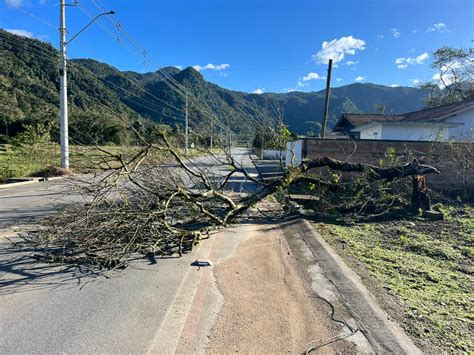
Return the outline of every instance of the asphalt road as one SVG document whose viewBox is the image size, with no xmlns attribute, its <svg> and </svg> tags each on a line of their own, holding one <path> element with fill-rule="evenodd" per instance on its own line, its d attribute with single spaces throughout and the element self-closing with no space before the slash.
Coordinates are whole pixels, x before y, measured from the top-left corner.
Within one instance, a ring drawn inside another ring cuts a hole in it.
<svg viewBox="0 0 474 355">
<path fill-rule="evenodd" d="M 65 180 L 54 180 L 4 189 L 0 189 L 0 231 L 4 231 L 23 224 L 31 222 L 36 218 L 53 213 L 61 205 L 67 202 L 77 201 L 79 196 L 67 193 L 67 185 Z"/>
<path fill-rule="evenodd" d="M 163 258 L 141 261 L 121 272 L 112 272 L 103 277 L 93 277 L 78 270 L 38 263 L 33 257 L 34 251 L 19 251 L 0 235 L 0 354 L 25 353 L 153 353 L 179 335 L 179 330 L 190 309 L 201 275 L 196 267 L 190 265 L 197 258 L 208 257 L 212 243 L 204 243 L 183 258 Z M 81 199 L 77 194 L 67 192 L 68 180 L 52 181 L 0 190 L 0 232 L 31 222 L 36 218 L 54 213 L 58 206 Z M 194 163 L 217 174 L 226 172 L 225 167 L 214 168 L 207 157 L 193 159 Z M 241 190 L 249 187 L 244 177 L 236 175 L 231 184 L 232 190 Z M 233 151 L 234 158 L 252 168 L 246 150 Z"/>
<path fill-rule="evenodd" d="M 106 273 L 100 277 L 87 274 L 77 269 L 39 263 L 34 258 L 35 250 L 17 250 L 0 234 L 0 354 L 125 353 L 171 354 L 178 353 L 201 353 L 208 349 L 259 349 L 263 352 L 279 352 L 287 347 L 303 352 L 308 349 L 308 342 L 319 344 L 343 335 L 334 348 L 325 348 L 326 352 L 391 353 L 419 353 L 417 349 L 399 327 L 387 320 L 387 315 L 378 307 L 360 281 L 307 225 L 289 222 L 286 226 L 278 220 L 278 224 L 248 224 L 216 233 L 181 258 L 158 258 L 137 261 L 125 270 Z M 78 200 L 78 195 L 64 193 L 64 180 L 0 190 L 0 227 L 4 230 L 53 212 L 59 205 Z M 234 191 L 247 191 L 256 188 L 241 176 L 235 176 L 230 187 Z M 228 172 L 225 166 L 213 167 L 205 156 L 194 160 L 204 169 L 209 169 L 216 174 Z M 200 268 L 191 265 L 197 259 L 210 259 L 216 267 Z M 245 150 L 237 150 L 234 155 L 252 169 Z M 319 326 L 317 333 L 304 335 L 312 321 Z M 249 326 L 255 319 L 267 327 Z M 288 314 L 288 305 L 292 301 L 296 308 Z M 270 309 L 263 312 L 258 301 Z M 298 311 L 303 303 L 310 309 Z M 341 319 L 346 321 L 347 327 L 341 326 Z M 251 310 L 256 318 L 248 317 Z M 249 278 L 259 279 L 249 283 Z"/>
<path fill-rule="evenodd" d="M 4 189 L 0 189 L 0 233 L 10 230 L 22 225 L 32 222 L 35 218 L 42 217 L 55 212 L 57 208 L 71 202 L 79 202 L 83 200 L 82 197 L 72 191 L 70 185 L 77 182 L 80 179 L 92 179 L 92 176 L 82 176 L 43 182 Z M 199 167 L 208 173 L 216 175 L 222 175 L 229 172 L 225 166 L 215 167 L 215 160 L 207 155 L 190 160 L 191 164 Z M 235 174 L 229 183 L 228 189 L 238 192 L 243 191 L 251 192 L 255 190 L 256 186 L 250 182 L 241 174 Z M 248 154 L 248 150 L 243 148 L 235 148 L 232 152 L 234 159 L 248 168 L 254 176 L 258 175 L 255 168 L 250 159 Z M 170 165 L 165 168 L 172 169 L 177 165 Z"/>
<path fill-rule="evenodd" d="M 188 255 L 180 259 L 161 259 L 155 263 L 141 263 L 120 273 L 107 275 L 111 279 L 85 277 L 79 271 L 39 264 L 23 254 L 16 254 L 3 247 L 1 252 L 0 283 L 0 354 L 25 353 L 93 353 L 100 352 L 119 353 L 146 352 L 147 348 L 166 313 L 178 293 L 183 279 L 190 270 L 190 264 L 195 255 Z"/>
</svg>

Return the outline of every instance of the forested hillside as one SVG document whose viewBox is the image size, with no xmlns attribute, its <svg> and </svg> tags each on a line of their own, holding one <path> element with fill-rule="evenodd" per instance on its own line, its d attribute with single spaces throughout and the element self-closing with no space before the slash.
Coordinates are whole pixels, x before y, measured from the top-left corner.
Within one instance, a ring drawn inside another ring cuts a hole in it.
<svg viewBox="0 0 474 355">
<path fill-rule="evenodd" d="M 220 130 L 230 127 L 232 131 L 247 139 L 251 139 L 257 127 L 275 127 L 282 118 L 292 131 L 301 134 L 318 134 L 323 111 L 324 91 L 307 93 L 303 92 L 292 92 L 284 94 L 267 93 L 260 95 L 228 90 L 206 81 L 200 73 L 192 68 L 180 70 L 171 66 L 153 73 L 122 72 L 112 66 L 90 59 L 69 60 L 68 76 L 71 139 L 78 142 L 123 143 L 130 139 L 126 122 L 141 128 L 150 126 L 153 122 L 167 125 L 174 129 L 181 129 L 184 122 L 185 93 L 183 88 L 192 95 L 189 100 L 189 114 L 191 128 L 197 130 Z M 58 52 L 52 45 L 36 40 L 18 36 L 0 30 L 0 134 L 11 136 L 23 130 L 26 124 L 51 124 L 53 136 L 58 133 L 58 97 L 59 77 L 57 68 Z M 375 105 L 384 105 L 386 113 L 401 113 L 423 108 L 425 92 L 421 89 L 406 87 L 389 87 L 371 84 L 352 84 L 332 89 L 330 105 L 329 127 L 335 122 L 342 112 L 376 112 Z"/>
</svg>

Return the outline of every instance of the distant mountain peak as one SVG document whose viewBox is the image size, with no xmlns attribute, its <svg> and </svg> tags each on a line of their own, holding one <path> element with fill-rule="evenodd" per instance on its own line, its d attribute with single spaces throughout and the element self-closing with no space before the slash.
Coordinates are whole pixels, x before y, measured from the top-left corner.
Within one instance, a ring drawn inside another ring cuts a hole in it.
<svg viewBox="0 0 474 355">
<path fill-rule="evenodd" d="M 205 80 L 202 74 L 191 66 L 181 70 L 172 66 L 167 66 L 156 72 L 140 73 L 132 71 L 123 71 L 93 59 L 78 59 L 71 62 L 69 83 L 72 114 L 89 114 L 96 106 L 96 102 L 106 102 L 133 120 L 140 117 L 171 125 L 183 125 L 183 118 L 179 108 L 184 107 L 183 89 L 168 82 L 170 75 L 200 101 L 199 107 L 192 107 L 189 120 L 195 125 L 206 124 L 206 116 L 214 115 L 228 124 L 234 132 L 253 137 L 258 118 L 263 118 L 269 126 L 276 125 L 280 118 L 277 108 L 282 108 L 284 122 L 292 131 L 302 134 L 318 134 L 324 107 L 324 90 L 313 92 L 269 93 L 258 95 L 226 89 Z M 44 107 L 49 107 L 51 112 L 58 111 L 58 98 L 57 91 L 58 73 L 56 63 L 37 54 L 41 51 L 53 50 L 48 44 L 0 31 L 0 57 L 7 65 L 0 66 L 0 75 L 7 83 L 4 95 L 0 95 L 0 107 L 12 107 L 11 98 L 21 93 L 22 100 L 15 104 L 17 109 L 11 109 L 11 116 L 15 119 L 9 132 L 23 124 L 20 117 L 36 117 L 43 123 L 54 116 L 45 116 Z M 419 110 L 425 106 L 424 100 L 427 90 L 410 87 L 392 87 L 368 83 L 353 83 L 348 85 L 332 88 L 329 106 L 329 126 L 333 125 L 343 112 L 372 113 L 383 105 L 386 114 L 396 114 Z M 12 68 L 20 68 L 16 74 L 12 76 Z M 0 119 L 0 132 L 6 128 Z"/>
<path fill-rule="evenodd" d="M 163 71 L 172 76 L 173 76 L 179 73 L 181 70 L 174 66 L 167 66 L 158 70 L 158 72 Z"/>
<path fill-rule="evenodd" d="M 205 80 L 202 74 L 194 68 L 192 67 L 187 67 L 175 75 L 176 79 L 180 81 L 184 80 L 196 82 L 199 81 L 203 81 Z"/>
</svg>

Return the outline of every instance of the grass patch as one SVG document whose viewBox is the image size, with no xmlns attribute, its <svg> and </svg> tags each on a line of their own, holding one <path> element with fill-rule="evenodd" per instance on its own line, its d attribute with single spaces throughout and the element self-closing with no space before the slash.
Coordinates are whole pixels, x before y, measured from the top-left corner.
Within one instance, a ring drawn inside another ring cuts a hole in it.
<svg viewBox="0 0 474 355">
<path fill-rule="evenodd" d="M 12 178 L 30 176 L 58 176 L 64 173 L 59 167 L 60 163 L 60 147 L 56 144 L 44 144 L 32 146 L 23 145 L 19 146 L 4 144 L 0 146 L 0 183 L 8 178 Z M 82 173 L 92 172 L 98 170 L 101 166 L 104 170 L 110 167 L 102 163 L 107 154 L 92 146 L 70 146 L 70 168 L 73 172 Z M 125 157 L 130 157 L 138 151 L 139 147 L 121 146 L 101 146 L 100 148 L 114 154 L 120 154 Z M 196 149 L 189 149 L 189 157 L 203 156 L 206 152 Z M 160 152 L 155 151 L 151 154 L 159 154 L 158 160 L 170 159 L 170 156 L 166 157 Z M 109 160 L 112 169 L 117 163 Z"/>
<path fill-rule="evenodd" d="M 357 269 L 363 269 L 375 283 L 367 285 L 395 300 L 398 307 L 390 309 L 393 317 L 399 320 L 404 328 L 418 340 L 418 344 L 426 351 L 463 352 L 474 352 L 474 344 L 472 336 L 474 314 L 473 305 L 474 207 L 452 208 L 443 208 L 446 217 L 445 221 L 430 222 L 419 219 L 370 223 L 352 223 L 352 225 L 343 225 L 327 223 L 315 223 L 317 228 L 328 242 L 334 247 Z"/>
<path fill-rule="evenodd" d="M 49 145 L 40 149 L 36 147 L 29 149 L 25 147 L 20 147 L 6 144 L 0 146 L 0 181 L 10 178 L 25 176 L 33 176 L 34 172 L 42 170 L 49 166 L 58 165 L 59 159 L 59 148 L 53 145 Z"/>
<path fill-rule="evenodd" d="M 32 147 L 28 146 L 0 145 L 0 181 L 12 178 L 26 176 L 51 176 L 64 175 L 59 167 L 60 163 L 60 149 L 59 145 L 53 144 L 44 144 L 44 145 Z M 98 151 L 93 147 L 70 146 L 70 166 L 72 171 L 79 172 L 87 172 L 94 166 L 94 162 L 98 157 Z M 102 148 L 117 151 L 124 148 L 111 146 Z"/>
</svg>

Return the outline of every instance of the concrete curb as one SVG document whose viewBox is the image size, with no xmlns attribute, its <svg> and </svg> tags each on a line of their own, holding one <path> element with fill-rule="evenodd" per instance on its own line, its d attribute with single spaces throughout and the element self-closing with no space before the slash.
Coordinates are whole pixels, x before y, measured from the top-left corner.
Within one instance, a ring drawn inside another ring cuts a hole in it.
<svg viewBox="0 0 474 355">
<path fill-rule="evenodd" d="M 302 259 L 312 280 L 312 288 L 318 296 L 326 299 L 330 298 L 331 303 L 342 304 L 345 308 L 342 312 L 347 311 L 365 336 L 375 353 L 421 354 L 421 350 L 417 348 L 411 339 L 398 324 L 389 319 L 388 315 L 378 304 L 367 288 L 363 284 L 361 278 L 353 271 L 312 226 L 305 218 L 289 222 L 283 229 L 291 249 L 293 249 L 296 257 Z"/>
<path fill-rule="evenodd" d="M 39 180 L 31 180 L 29 181 L 25 181 L 13 183 L 3 184 L 0 185 L 0 189 L 6 189 L 21 186 L 33 184 L 40 182 Z"/>
<path fill-rule="evenodd" d="M 33 177 L 29 178 L 25 178 L 25 181 L 13 182 L 15 183 L 0 184 L 0 190 L 5 189 L 17 187 L 27 185 L 34 184 L 47 181 L 52 181 L 56 180 L 63 179 L 66 177 L 64 176 L 57 176 L 59 177 L 54 177 L 42 178 L 44 177 L 39 178 Z"/>
</svg>

